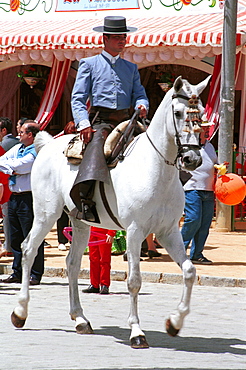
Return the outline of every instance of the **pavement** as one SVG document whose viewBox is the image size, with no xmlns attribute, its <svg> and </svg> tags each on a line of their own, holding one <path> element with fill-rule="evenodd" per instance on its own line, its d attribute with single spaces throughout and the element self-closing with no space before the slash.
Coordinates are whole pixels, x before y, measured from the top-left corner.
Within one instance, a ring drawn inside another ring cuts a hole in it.
<svg viewBox="0 0 246 370">
<path fill-rule="evenodd" d="M 212 226 L 204 249 L 204 255 L 213 261 L 213 265 L 196 265 L 197 273 L 196 284 L 200 285 L 209 286 L 242 287 L 246 288 L 246 232 L 219 232 Z M 163 256 L 151 259 L 145 257 L 140 263 L 143 281 L 157 283 L 163 283 L 178 284 L 182 283 L 182 276 L 180 268 L 171 259 L 164 248 L 157 249 Z M 65 259 L 68 251 L 58 251 L 57 232 L 55 226 L 48 235 L 45 240 L 50 244 L 50 248 L 45 248 L 45 271 L 44 276 L 55 276 L 66 277 L 66 266 Z M 127 278 L 128 264 L 123 260 L 122 255 L 116 256 L 112 255 L 111 266 L 111 281 L 125 281 Z M 0 274 L 7 274 L 11 273 L 12 258 L 6 257 L 0 258 Z M 81 267 L 80 278 L 89 279 L 89 259 L 88 255 L 84 255 L 82 260 Z"/>
<path fill-rule="evenodd" d="M 84 370 L 88 369 L 95 370 L 196 370 L 246 370 L 246 324 L 245 315 L 246 285 L 246 233 L 241 232 L 231 233 L 218 233 L 212 228 L 203 254 L 214 261 L 214 265 L 204 266 L 197 266 L 197 281 L 193 288 L 191 300 L 191 309 L 178 336 L 173 338 L 168 336 L 165 330 L 165 321 L 176 308 L 182 295 L 181 274 L 179 269 L 170 259 L 164 249 L 158 249 L 163 256 L 151 260 L 146 258 L 140 263 L 143 279 L 138 305 L 141 327 L 149 344 L 150 349 L 132 349 L 129 344 L 130 332 L 127 321 L 130 305 L 130 301 L 126 283 L 127 271 L 127 263 L 123 261 L 122 256 L 112 256 L 110 295 L 86 294 L 81 292 L 89 283 L 89 263 L 87 254 L 83 257 L 79 282 L 79 293 L 85 315 L 90 321 L 95 334 L 81 335 L 76 334 L 74 324 L 69 315 L 68 280 L 66 276 L 65 259 L 68 251 L 62 252 L 58 250 L 56 228 L 47 235 L 46 241 L 51 244 L 51 248 L 45 248 L 45 273 L 39 286 L 30 286 L 30 298 L 27 321 L 22 329 L 15 329 L 11 323 L 10 316 L 17 303 L 20 284 L 0 284 L 1 349 L 0 354 L 0 370 Z M 1 258 L 0 269 L 2 274 L 11 273 L 12 258 Z"/>
<path fill-rule="evenodd" d="M 156 284 L 143 282 L 139 297 L 139 311 L 141 327 L 145 334 L 150 347 L 149 349 L 132 349 L 129 344 L 130 332 L 127 321 L 130 301 L 126 281 L 112 281 L 110 294 L 105 296 L 98 294 L 85 294 L 80 291 L 88 285 L 89 280 L 79 279 L 79 292 L 85 315 L 90 321 L 95 334 L 77 335 L 69 315 L 68 284 L 67 278 L 43 277 L 41 285 L 30 287 L 29 315 L 23 329 L 16 329 L 11 324 L 10 315 L 17 302 L 20 284 L 0 285 L 1 348 L 0 355 L 0 370 L 71 370 L 76 369 L 115 370 L 119 369 L 150 370 L 192 370 L 196 369 L 213 370 L 246 369 L 245 289 L 222 287 L 194 286 L 191 301 L 191 310 L 185 321 L 182 329 L 177 337 L 169 337 L 165 330 L 165 321 L 176 308 L 182 295 L 182 285 Z"/>
</svg>

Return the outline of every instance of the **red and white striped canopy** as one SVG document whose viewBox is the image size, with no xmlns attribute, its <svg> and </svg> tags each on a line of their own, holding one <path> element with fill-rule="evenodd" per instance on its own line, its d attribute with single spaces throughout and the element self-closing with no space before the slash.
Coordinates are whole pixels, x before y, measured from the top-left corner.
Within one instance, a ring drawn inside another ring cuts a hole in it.
<svg viewBox="0 0 246 370">
<path fill-rule="evenodd" d="M 100 20 L 96 19 L 83 19 L 75 21 L 57 20 L 52 21 L 48 20 L 38 21 L 0 21 L 0 54 L 9 54 L 14 53 L 18 50 L 71 49 L 102 48 L 102 34 L 92 31 L 93 27 L 98 26 Z M 138 31 L 129 35 L 127 41 L 127 47 L 133 46 L 140 48 L 147 46 L 153 47 L 158 46 L 186 46 L 191 45 L 201 47 L 209 45 L 213 47 L 218 47 L 222 46 L 223 27 L 223 14 L 208 14 L 206 15 L 197 15 L 178 17 L 163 17 L 144 19 L 136 18 L 127 20 L 129 25 L 137 27 Z M 237 46 L 242 44 L 241 31 L 246 31 L 246 11 L 243 11 L 238 14 L 237 21 Z"/>
</svg>

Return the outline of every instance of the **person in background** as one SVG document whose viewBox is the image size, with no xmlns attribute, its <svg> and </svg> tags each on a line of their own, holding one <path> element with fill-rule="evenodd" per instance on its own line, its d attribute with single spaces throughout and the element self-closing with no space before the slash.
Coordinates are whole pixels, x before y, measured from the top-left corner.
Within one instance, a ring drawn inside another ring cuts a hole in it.
<svg viewBox="0 0 246 370">
<path fill-rule="evenodd" d="M 154 237 L 153 232 L 151 235 L 150 233 L 146 239 L 148 245 L 148 249 L 147 253 L 149 258 L 152 259 L 154 257 L 160 257 L 163 255 L 157 251 L 156 247 L 159 246 L 159 245 Z"/>
<path fill-rule="evenodd" d="M 15 137 L 20 138 L 20 131 L 21 127 L 25 122 L 26 121 L 29 119 L 25 117 L 21 117 L 17 122 L 16 126 L 17 136 Z"/>
<path fill-rule="evenodd" d="M 3 230 L 5 239 L 4 244 L 0 246 L 0 258 L 6 256 L 13 256 L 12 251 L 10 239 L 10 232 L 8 216 L 8 201 L 10 197 L 11 193 L 9 189 L 8 181 L 9 175 L 2 172 L 0 172 L 0 183 L 2 187 L 2 195 L 0 201 L 0 205 L 2 213 L 3 221 Z M 12 122 L 8 117 L 0 117 L 0 156 L 1 156 L 10 149 L 14 146 L 19 143 L 19 139 L 12 135 L 12 131 L 13 127 Z"/>
<path fill-rule="evenodd" d="M 157 247 L 161 248 L 163 247 L 159 245 L 153 233 L 151 235 L 150 233 L 142 243 L 140 257 L 146 258 L 144 257 L 148 257 L 151 259 L 154 257 L 160 257 L 163 255 L 157 251 Z M 128 261 L 127 253 L 125 250 L 125 253 L 123 255 L 123 259 L 124 261 Z M 142 261 L 142 259 L 140 258 L 140 261 Z"/>
<path fill-rule="evenodd" d="M 0 171 L 10 175 L 9 182 L 10 189 L 12 193 L 8 205 L 8 211 L 11 240 L 11 246 L 14 254 L 14 258 L 12 266 L 13 272 L 10 276 L 0 281 L 4 283 L 20 283 L 22 278 L 22 252 L 21 245 L 31 229 L 34 215 L 33 214 L 31 186 L 31 180 L 30 176 L 33 163 L 37 155 L 35 149 L 33 142 L 36 135 L 40 129 L 37 123 L 31 121 L 22 125 L 20 132 L 20 144 L 16 145 L 3 155 L 0 159 Z M 38 253 L 31 268 L 30 285 L 39 285 L 44 271 L 44 243 L 42 243 L 38 249 Z"/>
<path fill-rule="evenodd" d="M 95 227 L 91 227 L 91 232 L 97 232 L 104 235 L 100 236 L 91 234 L 89 242 L 96 242 L 102 239 L 105 234 L 105 243 L 89 245 L 90 272 L 90 283 L 91 283 L 87 289 L 81 290 L 85 293 L 92 293 L 109 294 L 110 279 L 111 259 L 111 251 L 113 239 L 116 233 L 116 231 L 99 228 Z"/>
<path fill-rule="evenodd" d="M 185 193 L 184 221 L 181 232 L 186 250 L 191 242 L 190 257 L 191 261 L 195 264 L 203 264 L 208 265 L 212 264 L 212 261 L 206 258 L 203 254 L 205 243 L 209 234 L 209 230 L 214 213 L 214 188 L 215 170 L 214 165 L 218 163 L 217 155 L 213 146 L 207 139 L 209 134 L 209 125 L 202 124 L 204 131 L 201 135 L 201 142 L 203 145 L 201 149 L 202 163 L 198 168 L 190 173 L 191 176 L 187 182 L 183 186 Z"/>
<path fill-rule="evenodd" d="M 61 251 L 65 251 L 67 250 L 67 246 L 66 245 L 68 242 L 68 240 L 63 233 L 63 230 L 64 228 L 69 226 L 69 218 L 66 212 L 64 211 L 63 211 L 61 216 L 57 221 L 57 231 L 58 245 L 58 249 Z"/>
</svg>

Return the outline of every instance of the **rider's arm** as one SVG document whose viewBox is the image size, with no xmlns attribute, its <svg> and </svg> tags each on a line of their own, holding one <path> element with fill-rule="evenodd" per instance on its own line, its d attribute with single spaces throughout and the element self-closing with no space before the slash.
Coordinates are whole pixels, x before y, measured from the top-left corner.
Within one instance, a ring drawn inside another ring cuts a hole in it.
<svg viewBox="0 0 246 370">
<path fill-rule="evenodd" d="M 135 110 L 140 109 L 140 113 L 139 116 L 145 119 L 149 108 L 149 102 L 144 88 L 141 83 L 139 72 L 136 65 L 133 83 L 132 100 L 132 104 L 135 109 Z"/>
<path fill-rule="evenodd" d="M 80 131 L 89 127 L 90 127 L 89 117 L 88 116 L 87 105 L 86 105 L 89 95 L 91 84 L 90 69 L 89 65 L 83 58 L 80 62 L 79 67 L 76 78 L 72 93 L 71 104 L 73 116 L 76 127 L 78 131 Z"/>
</svg>

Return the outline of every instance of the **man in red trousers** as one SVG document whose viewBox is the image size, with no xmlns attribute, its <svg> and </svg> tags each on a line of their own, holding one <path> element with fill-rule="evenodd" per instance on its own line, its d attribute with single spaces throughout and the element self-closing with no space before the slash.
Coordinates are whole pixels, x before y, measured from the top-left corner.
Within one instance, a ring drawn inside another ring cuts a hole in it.
<svg viewBox="0 0 246 370">
<path fill-rule="evenodd" d="M 90 275 L 90 281 L 91 283 L 87 289 L 83 290 L 84 293 L 92 293 L 109 294 L 110 279 L 111 259 L 111 251 L 113 239 L 115 235 L 116 231 L 99 228 L 95 227 L 91 227 L 91 234 L 89 242 Z M 105 243 L 90 243 L 92 242 L 96 242 L 103 239 L 105 235 Z M 93 232 L 100 234 L 98 235 L 93 235 Z"/>
</svg>

